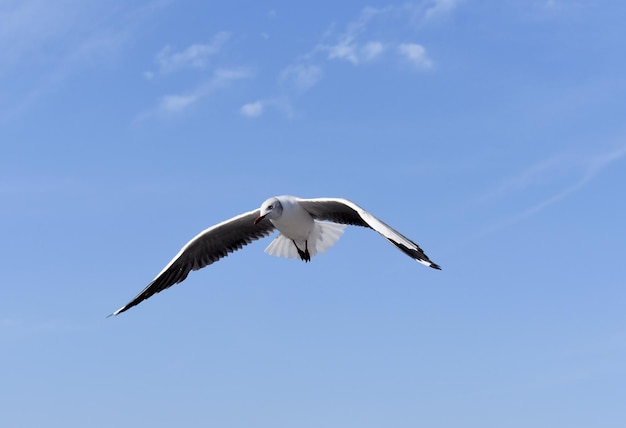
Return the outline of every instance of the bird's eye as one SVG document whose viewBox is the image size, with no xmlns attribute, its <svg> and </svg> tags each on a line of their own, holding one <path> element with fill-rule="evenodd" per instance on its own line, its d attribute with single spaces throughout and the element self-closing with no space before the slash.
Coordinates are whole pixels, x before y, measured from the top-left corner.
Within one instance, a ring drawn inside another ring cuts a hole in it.
<svg viewBox="0 0 626 428">
<path fill-rule="evenodd" d="M 268 208 L 268 209 L 272 210 L 270 209 L 273 209 L 273 205 L 269 205 Z"/>
</svg>

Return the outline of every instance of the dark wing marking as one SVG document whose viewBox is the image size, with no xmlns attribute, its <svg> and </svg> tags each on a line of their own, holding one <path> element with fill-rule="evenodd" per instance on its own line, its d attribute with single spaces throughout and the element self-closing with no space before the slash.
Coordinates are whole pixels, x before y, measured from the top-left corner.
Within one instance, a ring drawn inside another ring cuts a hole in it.
<svg viewBox="0 0 626 428">
<path fill-rule="evenodd" d="M 146 288 L 127 304 L 110 315 L 118 315 L 163 290 L 183 281 L 191 271 L 200 269 L 217 261 L 231 253 L 256 240 L 271 234 L 274 229 L 273 225 L 266 219 L 255 225 L 254 220 L 259 216 L 259 209 L 243 214 L 204 230 L 185 245 L 179 252 Z"/>
<path fill-rule="evenodd" d="M 442 269 L 438 265 L 432 262 L 418 245 L 414 242 L 369 213 L 356 204 L 346 199 L 336 198 L 319 198 L 315 199 L 298 199 L 299 204 L 316 219 L 330 221 L 338 223 L 360 226 L 371 228 L 379 233 L 398 248 L 410 257 L 427 266 L 437 269 Z"/>
</svg>

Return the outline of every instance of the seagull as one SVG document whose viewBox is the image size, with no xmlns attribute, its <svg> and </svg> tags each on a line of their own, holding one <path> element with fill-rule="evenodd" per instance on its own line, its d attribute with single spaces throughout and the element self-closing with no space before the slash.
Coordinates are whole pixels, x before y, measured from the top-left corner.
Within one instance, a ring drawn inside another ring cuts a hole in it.
<svg viewBox="0 0 626 428">
<path fill-rule="evenodd" d="M 432 262 L 417 244 L 380 220 L 353 202 L 340 198 L 325 198 L 305 199 L 286 195 L 269 198 L 258 209 L 244 213 L 204 230 L 187 243 L 154 279 L 132 300 L 109 316 L 117 315 L 135 306 L 157 293 L 185 280 L 190 271 L 203 268 L 254 241 L 269 235 L 276 230 L 280 232 L 265 250 L 269 255 L 290 258 L 298 258 L 308 263 L 314 255 L 324 253 L 340 238 L 347 225 L 361 226 L 375 230 L 404 253 L 423 265 L 436 269 L 441 269 L 439 265 Z"/>
</svg>

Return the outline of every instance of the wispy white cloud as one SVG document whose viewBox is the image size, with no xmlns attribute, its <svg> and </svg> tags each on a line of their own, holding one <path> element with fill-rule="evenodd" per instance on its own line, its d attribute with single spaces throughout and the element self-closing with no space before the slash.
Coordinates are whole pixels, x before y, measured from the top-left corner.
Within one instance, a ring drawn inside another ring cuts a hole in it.
<svg viewBox="0 0 626 428">
<path fill-rule="evenodd" d="M 263 112 L 266 104 L 262 101 L 256 101 L 250 103 L 244 104 L 240 109 L 241 114 L 247 117 L 256 117 L 260 116 Z"/>
<path fill-rule="evenodd" d="M 298 92 L 304 92 L 308 90 L 318 83 L 322 75 L 321 67 L 316 65 L 292 64 L 281 71 L 279 78 L 280 82 L 285 85 L 289 85 Z"/>
<path fill-rule="evenodd" d="M 379 41 L 371 41 L 363 43 L 341 41 L 334 45 L 326 47 L 328 51 L 328 59 L 335 60 L 344 60 L 356 65 L 372 61 L 380 57 L 386 50 L 385 44 Z"/>
<path fill-rule="evenodd" d="M 169 44 L 162 48 L 155 56 L 155 61 L 158 67 L 153 71 L 147 71 L 142 74 L 148 81 L 161 76 L 164 83 L 169 75 L 191 69 L 200 71 L 195 76 L 196 82 L 191 89 L 172 94 L 165 94 L 160 97 L 156 107 L 139 115 L 139 119 L 143 119 L 153 116 L 165 116 L 182 113 L 207 98 L 217 90 L 225 88 L 234 82 L 254 77 L 254 73 L 249 67 L 221 67 L 216 64 L 218 55 L 231 36 L 229 32 L 217 32 L 208 43 L 194 43 L 181 50 L 175 50 Z M 253 115 L 260 115 L 262 111 L 262 105 L 256 105 L 257 111 L 251 105 L 241 109 L 242 114 Z M 206 74 L 211 74 L 207 79 Z"/>
<path fill-rule="evenodd" d="M 331 62 L 346 62 L 356 67 L 362 67 L 373 64 L 386 65 L 409 65 L 408 69 L 419 73 L 435 69 L 435 63 L 424 46 L 412 40 L 416 36 L 413 31 L 407 32 L 406 28 L 419 29 L 414 20 L 422 22 L 452 13 L 463 0 L 419 0 L 411 2 L 383 7 L 366 7 L 359 11 L 355 18 L 342 25 L 335 25 L 306 53 L 300 56 L 281 70 L 278 77 L 280 95 L 266 98 L 270 100 L 287 100 L 304 94 L 320 83 Z M 254 101 L 245 105 L 239 110 L 242 115 L 250 117 L 258 117 L 266 111 L 268 106 L 285 105 L 284 101 L 280 103 Z M 289 114 L 293 116 L 291 103 L 287 102 Z"/>
<path fill-rule="evenodd" d="M 199 91 L 195 92 L 190 94 L 184 95 L 166 95 L 162 97 L 159 103 L 158 110 L 162 112 L 169 113 L 179 112 L 189 107 L 204 95 Z"/>
<path fill-rule="evenodd" d="M 456 9 L 462 0 L 431 0 L 427 5 L 424 14 L 424 21 L 431 21 L 442 17 L 450 14 L 454 10 Z"/>
<path fill-rule="evenodd" d="M 301 95 L 316 85 L 320 80 L 322 76 L 322 70 L 320 66 L 309 64 L 296 63 L 288 66 L 281 71 L 278 78 L 279 85 L 282 93 L 278 95 L 264 99 L 246 103 L 240 109 L 240 114 L 246 117 L 253 118 L 259 117 L 265 113 L 268 109 L 276 109 L 283 112 L 287 117 L 291 118 L 296 117 L 291 103 L 289 97 Z"/>
<path fill-rule="evenodd" d="M 386 49 L 385 45 L 383 43 L 376 41 L 372 41 L 365 44 L 362 48 L 362 54 L 363 58 L 367 61 L 371 61 L 377 59 L 383 54 Z"/>
<path fill-rule="evenodd" d="M 381 58 L 386 54 L 391 53 L 412 64 L 415 70 L 425 70 L 433 68 L 433 60 L 429 58 L 423 45 L 406 39 L 406 33 L 397 29 L 413 22 L 417 15 L 420 22 L 439 16 L 451 13 L 457 6 L 460 0 L 436 0 L 409 3 L 398 6 L 390 6 L 383 8 L 365 7 L 355 20 L 348 23 L 343 31 L 327 33 L 325 41 L 319 43 L 308 57 L 314 56 L 314 53 L 321 52 L 325 53 L 328 60 L 343 60 L 355 65 L 366 64 Z M 374 27 L 377 31 L 372 31 L 369 27 Z"/>
<path fill-rule="evenodd" d="M 150 71 L 144 73 L 145 78 L 152 78 L 158 74 L 164 75 L 185 69 L 200 69 L 204 68 L 208 65 L 211 58 L 219 53 L 224 45 L 228 40 L 230 36 L 228 32 L 219 32 L 207 43 L 194 43 L 182 50 L 178 51 L 174 50 L 170 45 L 166 45 L 156 54 L 155 59 L 159 69 L 156 72 Z"/>
<path fill-rule="evenodd" d="M 256 118 L 266 114 L 269 110 L 278 111 L 285 115 L 288 118 L 295 118 L 297 115 L 288 97 L 279 96 L 277 97 L 269 98 L 247 103 L 240 107 L 239 111 L 242 116 L 250 118 Z"/>
<path fill-rule="evenodd" d="M 76 30 L 78 19 L 90 19 L 90 13 L 79 1 L 63 0 L 53 4 L 44 0 L 24 0 L 22 1 L 9 1 L 3 2 L 0 12 L 0 47 L 2 54 L 0 61 L 0 71 L 6 72 L 8 68 L 39 59 L 45 55 L 44 48 L 63 51 L 70 48 L 72 32 Z"/>
<path fill-rule="evenodd" d="M 607 151 L 585 156 L 579 155 L 561 155 L 550 158 L 529 167 L 516 176 L 504 182 L 486 197 L 482 201 L 501 199 L 509 195 L 540 185 L 544 186 L 565 175 L 575 175 L 575 179 L 551 195 L 505 219 L 494 223 L 480 232 L 477 236 L 484 236 L 493 233 L 535 214 L 573 194 L 581 189 L 594 179 L 605 169 L 614 163 L 626 158 L 626 145 L 621 145 L 617 147 Z"/>
<path fill-rule="evenodd" d="M 3 97 L 0 101 L 0 122 L 11 120 L 22 113 L 53 89 L 80 72 L 114 62 L 123 54 L 134 34 L 146 19 L 166 4 L 165 0 L 148 0 L 137 2 L 132 6 L 110 7 L 103 3 L 88 4 L 79 0 L 61 0 L 53 2 L 42 0 L 7 0 L 0 3 L 0 77 L 10 79 L 26 70 L 33 78 L 28 80 L 28 86 L 15 85 L 3 93 Z"/>
<path fill-rule="evenodd" d="M 415 43 L 403 43 L 398 45 L 397 49 L 400 55 L 406 59 L 411 65 L 417 69 L 423 70 L 427 70 L 433 68 L 433 63 L 431 59 L 427 56 L 426 49 L 422 45 Z"/>
<path fill-rule="evenodd" d="M 213 79 L 211 81 L 211 86 L 215 88 L 220 88 L 228 84 L 233 81 L 251 78 L 254 76 L 254 72 L 250 68 L 244 67 L 238 67 L 234 68 L 220 68 L 215 71 L 213 75 Z"/>
<path fill-rule="evenodd" d="M 209 96 L 217 90 L 224 88 L 236 81 L 252 78 L 254 74 L 249 68 L 237 68 L 225 69 L 216 69 L 210 78 L 202 82 L 192 90 L 181 94 L 169 94 L 161 97 L 156 108 L 150 112 L 139 115 L 142 119 L 156 114 L 165 115 L 180 113 Z"/>
<path fill-rule="evenodd" d="M 350 41 L 342 40 L 333 45 L 326 48 L 328 51 L 328 59 L 340 59 L 345 60 L 353 64 L 357 64 L 360 62 L 357 53 L 358 48 L 356 44 Z"/>
<path fill-rule="evenodd" d="M 371 7 L 366 7 L 360 13 L 356 20 L 350 22 L 346 25 L 345 30 L 332 36 L 330 42 L 324 42 L 317 45 L 314 51 L 326 52 L 327 59 L 334 60 L 345 60 L 355 65 L 372 60 L 379 56 L 384 50 L 384 44 L 379 41 L 362 41 L 363 35 L 367 33 L 368 27 L 373 20 L 389 11 L 389 7 L 380 9 Z"/>
</svg>

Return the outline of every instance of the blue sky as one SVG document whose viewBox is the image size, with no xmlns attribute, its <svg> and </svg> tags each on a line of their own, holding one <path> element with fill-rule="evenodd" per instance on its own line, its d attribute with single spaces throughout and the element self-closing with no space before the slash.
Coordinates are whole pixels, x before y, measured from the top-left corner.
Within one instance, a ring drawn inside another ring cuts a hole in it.
<svg viewBox="0 0 626 428">
<path fill-rule="evenodd" d="M 503 1 L 433 0 L 367 3 L 348 1 L 322 7 L 318 2 L 233 2 L 151 1 L 4 0 L 0 5 L 0 244 L 3 278 L 0 294 L 1 426 L 6 427 L 205 426 L 242 427 L 624 427 L 626 386 L 626 197 L 626 49 L 626 5 L 616 1 L 507 0 Z M 264 255 L 269 239 L 256 242 L 115 318 L 105 317 L 135 296 L 188 240 L 204 228 L 259 206 L 268 196 L 348 197 L 420 244 L 443 271 L 428 269 L 407 258 L 373 232 L 350 227 L 334 247 L 308 264 Z"/>
</svg>

